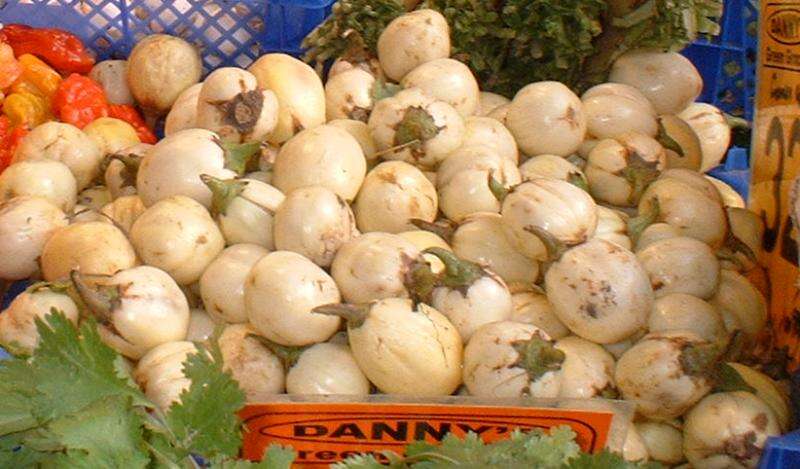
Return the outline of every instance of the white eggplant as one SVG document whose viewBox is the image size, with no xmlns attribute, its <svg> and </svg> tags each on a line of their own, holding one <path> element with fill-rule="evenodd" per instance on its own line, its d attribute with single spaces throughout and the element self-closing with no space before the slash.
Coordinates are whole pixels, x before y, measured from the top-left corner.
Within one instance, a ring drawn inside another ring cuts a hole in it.
<svg viewBox="0 0 800 469">
<path fill-rule="evenodd" d="M 634 87 L 641 91 L 654 106 L 657 114 L 677 114 L 695 101 L 702 91 L 703 85 L 702 77 L 692 63 L 685 57 L 676 52 L 667 52 L 644 50 L 635 50 L 625 54 L 615 61 L 610 72 L 609 81 L 626 84 Z"/>
<path fill-rule="evenodd" d="M 288 394 L 307 395 L 342 395 L 365 396 L 370 394 L 370 383 L 359 367 L 352 352 L 347 344 L 340 344 L 327 342 L 313 345 L 301 353 L 297 361 L 289 370 L 286 376 L 286 390 Z"/>
<path fill-rule="evenodd" d="M 409 292 L 405 285 L 406 277 L 414 261 L 418 258 L 420 253 L 414 245 L 399 236 L 393 234 L 373 232 L 363 234 L 342 245 L 334 258 L 331 268 L 331 273 L 341 291 L 344 300 L 350 303 L 359 304 L 385 298 L 400 297 L 409 297 Z"/>
<path fill-rule="evenodd" d="M 71 271 L 77 269 L 86 274 L 111 275 L 120 270 L 131 268 L 137 264 L 137 258 L 134 248 L 125 235 L 118 228 L 107 222 L 79 222 L 60 229 L 51 236 L 44 245 L 41 254 L 40 262 L 42 274 L 45 280 L 50 281 L 62 280 L 68 278 Z"/>
<path fill-rule="evenodd" d="M 544 81 L 530 84 L 519 90 L 510 104 L 505 123 L 514 136 L 521 151 L 529 155 L 550 154 L 566 156 L 576 151 L 586 135 L 587 124 L 586 115 L 579 97 L 563 84 L 552 81 Z"/>
<path fill-rule="evenodd" d="M 380 100 L 376 103 L 368 121 L 370 131 L 377 147 L 385 159 L 402 160 L 426 169 L 435 169 L 437 165 L 462 144 L 465 132 L 464 119 L 453 107 L 443 101 L 439 101 L 427 95 L 418 88 L 408 88 L 391 97 Z"/>
<path fill-rule="evenodd" d="M 587 128 L 588 134 L 595 138 L 601 139 L 614 138 L 623 133 L 634 132 L 653 137 L 658 133 L 657 115 L 655 109 L 648 99 L 636 88 L 624 84 L 612 83 L 605 83 L 593 87 L 586 91 L 581 98 L 587 118 Z"/>
<path fill-rule="evenodd" d="M 558 340 L 569 335 L 570 331 L 557 317 L 552 306 L 543 292 L 532 290 L 526 290 L 513 293 L 512 298 L 513 309 L 510 320 L 516 322 L 530 324 L 541 330 L 554 340 Z"/>
<path fill-rule="evenodd" d="M 479 89 L 477 81 L 472 72 L 464 63 L 450 58 L 438 58 L 419 65 L 405 75 L 399 83 L 405 88 L 418 88 L 428 95 L 453 107 L 465 118 L 474 115 L 477 109 L 479 98 Z"/>
<path fill-rule="evenodd" d="M 695 296 L 683 293 L 671 293 L 658 298 L 655 302 L 648 320 L 648 328 L 650 332 L 687 331 L 691 332 L 703 339 L 709 341 L 716 341 L 724 338 L 727 333 L 721 316 L 714 306 Z"/>
<path fill-rule="evenodd" d="M 705 177 L 716 187 L 721 197 L 724 207 L 739 208 L 745 208 L 746 204 L 741 195 L 731 186 L 725 182 L 711 176 L 706 175 Z"/>
<path fill-rule="evenodd" d="M 436 182 L 439 193 L 440 208 L 447 218 L 458 223 L 470 215 L 479 212 L 500 212 L 502 194 L 522 180 L 514 162 L 507 158 L 502 157 L 490 146 L 480 145 L 468 147 L 461 147 L 454 152 L 442 163 L 437 172 Z"/>
<path fill-rule="evenodd" d="M 327 188 L 320 186 L 311 186 L 298 189 L 290 193 L 276 211 L 274 218 L 274 236 L 277 249 L 296 252 L 303 255 L 321 267 L 329 267 L 340 247 L 345 243 L 358 236 L 355 217 L 351 209 L 342 198 Z"/>
<path fill-rule="evenodd" d="M 508 285 L 521 284 L 533 284 L 539 276 L 539 263 L 524 256 L 509 242 L 505 235 L 501 216 L 494 213 L 475 213 L 462 221 L 453 234 L 451 242 L 453 250 L 458 257 L 480 264 L 500 276 Z"/>
<path fill-rule="evenodd" d="M 463 380 L 471 396 L 484 397 L 509 397 L 530 396 L 543 398 L 550 397 L 557 397 L 560 391 L 560 381 L 558 372 L 565 358 L 564 353 L 554 347 L 553 343 L 547 335 L 532 325 L 506 321 L 487 324 L 477 330 L 464 349 Z"/>
<path fill-rule="evenodd" d="M 747 278 L 732 270 L 722 269 L 720 272 L 719 285 L 714 295 L 709 302 L 716 307 L 722 316 L 725 326 L 728 331 L 740 330 L 753 341 L 766 325 L 768 317 L 768 312 L 766 300 L 759 290 L 754 287 Z"/>
<path fill-rule="evenodd" d="M 541 178 L 528 181 L 516 186 L 503 201 L 501 213 L 506 234 L 518 250 L 531 259 L 545 261 L 553 254 L 546 245 L 551 240 L 543 238 L 551 238 L 566 245 L 574 245 L 582 243 L 592 236 L 596 228 L 598 216 L 596 204 L 589 194 L 581 189 L 565 181 Z"/>
<path fill-rule="evenodd" d="M 320 78 L 312 68 L 303 62 L 287 54 L 271 53 L 262 56 L 251 65 L 247 70 L 256 77 L 260 88 L 274 92 L 278 100 L 278 108 L 279 112 L 277 125 L 270 135 L 268 141 L 273 144 L 279 144 L 288 140 L 297 133 L 305 129 L 309 129 L 325 123 L 325 95 L 323 86 Z"/>
<path fill-rule="evenodd" d="M 672 225 L 665 223 L 654 223 L 647 226 L 641 233 L 636 241 L 635 252 L 638 252 L 661 240 L 682 236 L 678 229 Z"/>
<path fill-rule="evenodd" d="M 329 77 L 325 86 L 326 108 L 326 117 L 328 121 L 336 119 L 354 119 L 365 123 L 373 107 L 373 88 L 376 84 L 375 77 L 370 73 L 359 68 L 354 68 Z"/>
<path fill-rule="evenodd" d="M 375 162 L 378 158 L 377 151 L 375 143 L 370 133 L 368 125 L 364 122 L 358 120 L 348 119 L 335 119 L 326 123 L 331 126 L 338 127 L 346 131 L 355 138 L 361 147 L 367 162 Z"/>
<path fill-rule="evenodd" d="M 74 269 L 70 275 L 71 279 L 84 303 L 99 321 L 98 331 L 104 342 L 129 358 L 138 359 L 151 349 L 162 344 L 185 339 L 188 331 L 190 315 L 189 305 L 184 294 L 176 283 L 165 271 L 149 266 L 141 266 L 122 270 L 112 275 L 89 275 Z"/>
<path fill-rule="evenodd" d="M 245 305 L 249 321 L 258 334 L 280 345 L 299 346 L 325 341 L 336 332 L 340 323 L 338 318 L 317 314 L 312 311 L 316 306 L 340 302 L 340 293 L 334 280 L 318 266 L 299 254 L 287 251 L 276 251 L 260 259 L 253 267 L 247 277 L 244 290 Z"/>
<path fill-rule="evenodd" d="M 507 127 L 507 116 L 511 106 L 510 100 L 508 103 L 498 106 L 491 111 L 485 116 L 496 120 Z"/>
<path fill-rule="evenodd" d="M 162 412 L 166 412 L 174 402 L 179 402 L 181 393 L 191 387 L 191 380 L 185 376 L 183 371 L 185 362 L 188 356 L 199 352 L 194 343 L 187 341 L 180 341 L 166 343 L 152 349 L 139 361 L 133 373 L 133 378 L 142 389 L 147 397 L 157 405 Z"/>
<path fill-rule="evenodd" d="M 647 188 L 641 198 L 638 206 L 640 215 L 671 225 L 676 228 L 681 235 L 691 237 L 706 243 L 713 248 L 719 247 L 725 239 L 727 230 L 727 224 L 725 214 L 718 193 L 711 183 L 700 176 L 700 180 L 709 185 L 713 195 L 700 186 L 681 177 L 674 177 L 677 170 L 668 170 Z"/>
<path fill-rule="evenodd" d="M 436 218 L 438 207 L 438 199 L 436 189 L 419 169 L 403 161 L 388 161 L 378 165 L 368 173 L 354 203 L 353 209 L 358 227 L 363 232 L 377 231 L 397 233 L 415 228 L 410 219 L 420 219 L 431 223 Z"/>
<path fill-rule="evenodd" d="M 40 197 L 46 199 L 65 212 L 71 211 L 76 203 L 77 185 L 76 180 L 67 166 L 57 161 L 42 160 L 44 161 L 21 161 L 8 166 L 0 175 L 0 204 L 15 197 L 22 196 Z"/>
<path fill-rule="evenodd" d="M 90 78 L 102 86 L 108 100 L 111 104 L 126 105 L 134 105 L 134 100 L 127 82 L 127 61 L 123 60 L 106 60 L 96 63 L 89 74 Z"/>
<path fill-rule="evenodd" d="M 408 73 L 420 65 L 436 59 L 450 57 L 450 31 L 446 19 L 439 12 L 429 9 L 420 9 L 400 16 L 391 21 L 381 33 L 378 39 L 377 48 L 378 57 L 382 69 L 391 80 L 399 81 Z"/>
<path fill-rule="evenodd" d="M 659 132 L 658 139 L 664 146 L 667 157 L 667 167 L 673 169 L 680 168 L 695 171 L 700 171 L 703 159 L 701 142 L 698 136 L 692 128 L 682 119 L 674 115 L 665 114 L 658 117 L 659 127 Z"/>
<path fill-rule="evenodd" d="M 699 138 L 703 157 L 700 172 L 706 172 L 720 164 L 727 152 L 731 139 L 731 129 L 725 117 L 717 107 L 706 103 L 693 103 L 676 115 L 689 125 Z"/>
<path fill-rule="evenodd" d="M 266 139 L 278 123 L 278 101 L 274 92 L 260 89 L 255 76 L 251 73 L 237 67 L 223 67 L 215 70 L 205 78 L 197 102 L 196 126 L 217 133 L 223 141 L 236 143 L 251 142 L 259 142 Z"/>
<path fill-rule="evenodd" d="M 790 404 L 790 397 L 782 387 L 769 376 L 743 364 L 730 362 L 726 363 L 735 370 L 746 383 L 753 388 L 753 393 L 773 410 L 777 421 L 782 432 L 789 432 L 792 428 L 792 412 Z"/>
<path fill-rule="evenodd" d="M 449 250 L 438 248 L 430 248 L 426 252 L 437 256 L 445 265 L 445 269 L 438 279 L 438 286 L 431 291 L 430 302 L 431 306 L 448 318 L 466 343 L 475 331 L 483 325 L 492 322 L 508 320 L 513 310 L 511 293 L 503 280 L 493 273 L 472 262 L 460 259 Z"/>
<path fill-rule="evenodd" d="M 113 154 L 117 153 L 124 149 L 141 143 L 138 134 L 131 124 L 125 121 L 119 119 L 108 117 L 102 117 L 96 119 L 81 129 L 82 131 L 94 141 L 104 157 Z"/>
<path fill-rule="evenodd" d="M 232 152 L 227 151 L 215 133 L 202 129 L 188 129 L 176 133 L 163 139 L 147 152 L 146 156 L 141 160 L 136 177 L 137 192 L 148 207 L 162 200 L 177 195 L 189 197 L 209 208 L 212 203 L 212 193 L 199 177 L 204 174 L 223 179 L 232 178 L 236 173 L 226 168 Z"/>
<path fill-rule="evenodd" d="M 623 354 L 618 361 L 615 373 L 615 381 L 624 398 L 635 403 L 640 414 L 654 420 L 668 420 L 680 416 L 706 395 L 711 389 L 710 369 L 715 366 L 720 352 L 714 345 L 689 332 L 683 331 L 666 332 L 649 334 Z"/>
<path fill-rule="evenodd" d="M 231 374 L 245 394 L 246 402 L 259 402 L 267 397 L 284 392 L 285 378 L 284 367 L 279 358 L 255 337 L 256 331 L 250 326 L 246 324 L 233 324 L 226 327 L 220 336 L 218 341 L 223 360 L 223 369 Z"/>
<path fill-rule="evenodd" d="M 629 133 L 620 135 L 615 139 L 601 140 L 589 154 L 585 171 L 591 193 L 598 201 L 617 206 L 635 206 L 648 184 L 655 180 L 666 165 L 666 155 L 660 144 L 655 140 L 643 134 Z"/>
<path fill-rule="evenodd" d="M 222 251 L 206 268 L 199 280 L 200 295 L 206 311 L 215 319 L 229 323 L 242 323 L 248 321 L 244 295 L 245 281 L 250 271 L 256 263 L 270 252 L 260 246 L 251 244 L 238 244 L 229 247 Z"/>
<path fill-rule="evenodd" d="M 411 299 L 387 298 L 360 307 L 349 305 L 331 305 L 320 307 L 317 311 L 341 316 L 347 319 L 348 336 L 353 356 L 364 374 L 382 393 L 423 397 L 446 396 L 453 393 L 461 383 L 462 351 L 462 341 L 454 326 L 439 312 L 431 307 L 421 303 L 415 307 Z"/>
<path fill-rule="evenodd" d="M 113 199 L 124 196 L 137 194 L 136 183 L 138 169 L 142 159 L 154 145 L 140 143 L 131 147 L 125 148 L 118 154 L 110 155 L 105 162 L 106 166 L 103 177 L 106 186 L 109 190 Z"/>
<path fill-rule="evenodd" d="M 286 194 L 298 188 L 312 186 L 323 186 L 331 190 L 347 201 L 354 199 L 364 179 L 366 172 L 366 159 L 358 141 L 346 131 L 338 127 L 327 125 L 321 125 L 314 128 L 302 131 L 293 137 L 282 146 L 273 166 L 273 185 Z"/>
<path fill-rule="evenodd" d="M 510 103 L 509 99 L 496 93 L 481 91 L 479 94 L 479 102 L 475 114 L 477 116 L 488 116 L 493 111 L 499 107 Z"/>
<path fill-rule="evenodd" d="M 195 308 L 190 310 L 190 317 L 187 331 L 186 340 L 194 342 L 206 342 L 214 337 L 215 330 L 219 323 L 214 320 L 204 309 L 199 309 Z"/>
<path fill-rule="evenodd" d="M 130 239 L 143 262 L 166 271 L 181 285 L 188 285 L 196 282 L 213 259 L 223 250 L 225 242 L 222 234 L 205 208 L 194 200 L 183 196 L 174 196 L 162 200 L 149 208 L 134 222 L 130 232 Z"/>
<path fill-rule="evenodd" d="M 110 192 L 106 186 L 99 185 L 90 187 L 80 192 L 77 196 L 77 203 L 83 207 L 90 209 L 96 212 L 98 212 L 106 205 L 111 202 L 112 198 Z"/>
<path fill-rule="evenodd" d="M 632 243 L 627 231 L 627 218 L 621 212 L 602 206 L 598 206 L 598 222 L 592 238 L 604 239 L 620 246 L 628 250 L 632 250 Z"/>
<path fill-rule="evenodd" d="M 519 172 L 523 181 L 528 181 L 539 178 L 559 179 L 588 188 L 586 177 L 581 169 L 571 162 L 564 158 L 556 155 L 542 154 L 530 158 L 519 166 Z"/>
<path fill-rule="evenodd" d="M 199 54 L 195 47 L 179 37 L 163 34 L 152 34 L 139 41 L 128 56 L 127 77 L 130 90 L 137 103 L 147 112 L 154 115 L 165 115 L 183 91 L 199 81 L 202 73 L 202 62 Z"/>
<path fill-rule="evenodd" d="M 615 365 L 614 358 L 605 350 L 601 346 L 576 336 L 567 336 L 555 342 L 554 347 L 564 353 L 565 358 L 558 372 L 560 383 L 559 397 L 584 399 L 599 396 L 610 398 L 616 397 L 614 381 L 614 371 Z"/>
<path fill-rule="evenodd" d="M 654 297 L 646 271 L 641 266 L 633 253 L 613 243 L 599 239 L 593 239 L 569 250 L 548 269 L 545 276 L 545 284 L 547 296 L 560 320 L 575 334 L 597 343 L 606 344 L 618 342 L 632 335 L 644 327 L 653 304 Z"/>
<path fill-rule="evenodd" d="M 711 394 L 695 406 L 685 417 L 683 446 L 684 452 L 690 464 L 698 469 L 756 468 L 762 451 L 768 437 L 780 435 L 780 430 L 772 410 L 756 396 L 747 392 L 738 391 Z"/>
<path fill-rule="evenodd" d="M 169 136 L 179 131 L 196 127 L 197 123 L 197 106 L 203 83 L 196 83 L 189 87 L 179 94 L 166 117 L 164 124 L 164 135 Z"/>
<path fill-rule="evenodd" d="M 68 222 L 67 218 L 63 211 L 44 198 L 22 196 L 0 203 L 0 279 L 7 280 L 20 280 L 33 276 L 39 270 L 38 261 L 46 243 L 55 232 L 67 226 Z"/>
<path fill-rule="evenodd" d="M 656 297 L 660 297 L 672 293 L 685 293 L 704 299 L 710 298 L 714 293 L 718 285 L 720 266 L 714 253 L 708 245 L 693 238 L 681 237 L 669 238 L 654 242 L 647 247 L 637 252 L 637 257 L 642 266 L 647 272 Z"/>
<path fill-rule="evenodd" d="M 99 212 L 105 216 L 105 221 L 109 221 L 119 228 L 124 233 L 129 233 L 135 221 L 146 209 L 146 208 L 138 195 L 131 195 L 118 198 L 107 204 Z"/>
<path fill-rule="evenodd" d="M 275 250 L 275 244 L 273 235 L 274 219 L 275 213 L 285 198 L 281 192 L 271 185 L 252 179 L 232 179 L 224 180 L 201 174 L 201 178 L 212 192 L 212 202 L 211 211 L 217 220 L 227 245 L 246 243 L 259 245 L 269 250 Z"/>
<path fill-rule="evenodd" d="M 643 421 L 635 424 L 636 429 L 646 447 L 650 459 L 668 465 L 676 465 L 685 460 L 682 446 L 683 436 L 681 430 L 668 423 L 651 421 Z"/>
<path fill-rule="evenodd" d="M 12 162 L 31 160 L 54 160 L 65 164 L 70 170 L 75 178 L 78 190 L 84 189 L 99 175 L 101 163 L 104 155 L 91 138 L 76 127 L 69 124 L 57 122 L 48 122 L 36 127 L 24 137 L 15 152 Z"/>
<path fill-rule="evenodd" d="M 58 285 L 52 284 L 35 284 L 17 296 L 0 315 L 0 345 L 15 353 L 30 355 L 38 345 L 39 336 L 35 321 L 38 317 L 41 321 L 54 310 L 59 311 L 70 321 L 77 324 L 79 317 L 78 307 L 65 290 Z"/>
<path fill-rule="evenodd" d="M 462 147 L 467 147 L 479 145 L 485 145 L 494 149 L 499 156 L 510 159 L 516 165 L 519 159 L 519 153 L 516 142 L 513 136 L 507 128 L 497 120 L 487 117 L 471 116 L 466 118 L 465 123 L 465 133 L 462 142 Z"/>
</svg>

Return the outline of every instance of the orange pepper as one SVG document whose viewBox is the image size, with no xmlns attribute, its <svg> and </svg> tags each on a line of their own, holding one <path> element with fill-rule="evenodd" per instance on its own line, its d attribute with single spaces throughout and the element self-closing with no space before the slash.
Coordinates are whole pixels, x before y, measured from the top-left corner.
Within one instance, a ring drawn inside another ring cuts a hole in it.
<svg viewBox="0 0 800 469">
<path fill-rule="evenodd" d="M 23 125 L 32 128 L 49 120 L 50 116 L 50 107 L 45 97 L 27 92 L 19 92 L 8 95 L 3 104 L 3 114 L 8 117 L 12 126 L 18 126 Z"/>
<path fill-rule="evenodd" d="M 4 89 L 10 86 L 22 73 L 22 67 L 15 57 L 13 50 L 9 45 L 3 42 L 0 42 L 0 90 Z"/>
<path fill-rule="evenodd" d="M 17 58 L 22 68 L 22 72 L 19 78 L 13 83 L 11 88 L 13 92 L 27 92 L 40 95 L 49 99 L 54 95 L 62 79 L 60 75 L 48 65 L 38 58 L 30 54 L 24 54 Z"/>
</svg>

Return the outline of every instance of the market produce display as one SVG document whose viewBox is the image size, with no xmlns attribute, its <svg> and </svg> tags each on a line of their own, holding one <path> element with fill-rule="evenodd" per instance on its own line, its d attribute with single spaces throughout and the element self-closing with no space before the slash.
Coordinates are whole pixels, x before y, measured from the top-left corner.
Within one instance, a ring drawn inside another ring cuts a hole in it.
<svg viewBox="0 0 800 469">
<path fill-rule="evenodd" d="M 665 50 L 683 44 L 699 32 L 714 32 L 719 2 L 685 2 L 673 11 L 658 1 L 646 3 L 669 18 L 657 20 L 628 5 L 611 4 L 618 21 L 605 21 L 603 2 L 516 12 L 508 1 L 502 15 L 468 1 L 426 2 L 422 5 L 350 0 L 339 3 L 332 17 L 307 38 L 312 59 L 336 59 L 324 80 L 311 66 L 285 54 L 265 54 L 246 69 L 225 67 L 202 77 L 199 53 L 181 38 L 151 35 L 137 44 L 127 61 L 95 62 L 69 33 L 10 25 L 0 29 L 0 281 L 35 280 L 0 316 L 0 345 L 18 357 L 0 364 L 0 392 L 14 398 L 0 401 L 0 460 L 19 467 L 40 462 L 111 465 L 122 451 L 130 453 L 131 468 L 155 462 L 189 468 L 194 453 L 221 467 L 234 467 L 241 436 L 235 413 L 245 403 L 278 394 L 313 394 L 569 398 L 620 398 L 634 403 L 637 413 L 624 445 L 597 456 L 580 455 L 569 430 L 534 432 L 491 445 L 449 437 L 438 450 L 415 443 L 404 456 L 388 456 L 393 468 L 463 463 L 503 465 L 510 453 L 532 467 L 755 467 L 766 439 L 792 428 L 784 383 L 753 352 L 766 338 L 766 299 L 748 276 L 756 272 L 763 225 L 727 184 L 702 174 L 720 162 L 730 142 L 730 126 L 720 110 L 697 102 L 703 81 L 688 59 Z M 584 31 L 566 46 L 548 39 L 559 24 L 579 24 Z M 293 457 L 289 450 L 273 448 L 262 467 L 286 467 Z M 545 28 L 540 44 L 518 34 L 539 18 Z M 461 6 L 481 29 L 452 22 Z M 354 458 L 341 467 L 378 467 L 376 459 Z M 159 140 L 149 124 L 164 119 L 164 138 Z M 94 439 L 76 440 L 84 429 Z"/>
</svg>

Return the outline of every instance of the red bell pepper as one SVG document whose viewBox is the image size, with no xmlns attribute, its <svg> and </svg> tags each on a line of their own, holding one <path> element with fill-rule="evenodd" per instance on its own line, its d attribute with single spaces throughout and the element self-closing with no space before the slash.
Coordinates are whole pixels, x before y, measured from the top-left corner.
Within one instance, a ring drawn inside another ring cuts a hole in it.
<svg viewBox="0 0 800 469">
<path fill-rule="evenodd" d="M 23 126 L 12 127 L 10 121 L 7 116 L 0 115 L 0 172 L 1 174 L 11 163 L 15 151 L 24 137 L 28 132 L 27 127 Z"/>
<path fill-rule="evenodd" d="M 109 116 L 115 118 L 122 120 L 130 124 L 136 131 L 139 138 L 142 143 L 154 144 L 158 141 L 156 135 L 149 129 L 144 120 L 137 110 L 132 105 L 119 105 L 111 104 L 109 107 Z"/>
<path fill-rule="evenodd" d="M 62 74 L 71 73 L 88 73 L 92 68 L 95 62 L 94 58 L 79 38 L 73 34 L 63 30 L 54 28 L 34 28 L 20 24 L 10 24 L 3 27 L 0 31 L 0 42 L 6 42 L 12 47 L 17 58 L 24 54 L 31 54 L 40 58 Z"/>
<path fill-rule="evenodd" d="M 98 118 L 109 116 L 109 105 L 104 91 L 101 86 L 89 78 L 78 74 L 72 74 L 61 82 L 53 98 L 52 105 L 54 114 L 63 122 L 82 128 Z"/>
</svg>

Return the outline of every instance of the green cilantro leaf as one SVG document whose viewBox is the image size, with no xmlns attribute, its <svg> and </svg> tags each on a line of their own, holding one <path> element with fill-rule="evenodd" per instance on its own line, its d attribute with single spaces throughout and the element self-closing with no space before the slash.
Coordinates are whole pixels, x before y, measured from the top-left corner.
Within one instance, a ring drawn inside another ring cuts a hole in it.
<svg viewBox="0 0 800 469">
<path fill-rule="evenodd" d="M 47 322 L 35 319 L 41 342 L 29 362 L 29 372 L 39 394 L 33 399 L 38 420 L 43 422 L 77 412 L 94 402 L 110 396 L 128 396 L 132 401 L 133 405 L 147 407 L 153 406 L 139 389 L 130 385 L 129 378 L 120 377 L 120 356 L 102 341 L 97 331 L 97 325 L 93 319 L 85 320 L 78 331 L 63 314 L 55 312 L 45 318 Z"/>
<path fill-rule="evenodd" d="M 77 413 L 63 417 L 51 423 L 47 432 L 54 443 L 63 448 L 63 452 L 56 456 L 57 465 L 76 468 L 114 467 L 141 468 L 148 466 L 150 459 L 142 444 L 142 433 L 140 417 L 132 410 L 127 397 L 109 397 L 95 402 Z"/>
<path fill-rule="evenodd" d="M 608 451 L 605 451 L 595 454 L 582 453 L 568 462 L 563 469 L 660 469 L 664 466 L 655 462 L 643 463 L 626 461 L 619 455 Z"/>
<path fill-rule="evenodd" d="M 245 395 L 231 375 L 222 369 L 222 356 L 218 344 L 213 343 L 209 349 L 200 348 L 200 352 L 189 356 L 184 366 L 184 373 L 192 382 L 191 386 L 180 395 L 180 401 L 171 407 L 166 416 L 166 423 L 174 435 L 176 445 L 209 459 L 219 456 L 237 457 L 241 444 L 241 422 L 236 413 L 245 405 Z"/>
</svg>

